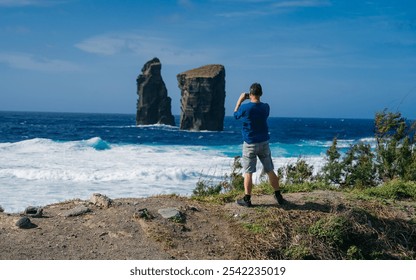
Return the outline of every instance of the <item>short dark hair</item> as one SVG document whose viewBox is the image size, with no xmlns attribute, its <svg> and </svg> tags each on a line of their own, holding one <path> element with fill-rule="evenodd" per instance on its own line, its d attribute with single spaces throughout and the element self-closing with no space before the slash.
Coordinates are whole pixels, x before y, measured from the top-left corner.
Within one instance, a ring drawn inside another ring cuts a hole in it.
<svg viewBox="0 0 416 280">
<path fill-rule="evenodd" d="M 260 84 L 258 83 L 253 83 L 250 87 L 250 93 L 256 96 L 262 96 L 262 88 Z"/>
</svg>

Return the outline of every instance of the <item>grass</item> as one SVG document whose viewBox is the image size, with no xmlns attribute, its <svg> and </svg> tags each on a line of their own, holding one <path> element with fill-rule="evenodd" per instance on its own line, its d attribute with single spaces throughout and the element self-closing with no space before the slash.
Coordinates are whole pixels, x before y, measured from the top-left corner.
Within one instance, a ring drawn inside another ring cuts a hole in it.
<svg viewBox="0 0 416 280">
<path fill-rule="evenodd" d="M 262 233 L 266 231 L 266 229 L 263 225 L 254 223 L 243 223 L 242 226 L 249 231 L 254 234 L 258 234 Z"/>
<path fill-rule="evenodd" d="M 250 208 L 236 220 L 228 219 L 235 224 L 235 239 L 241 241 L 241 259 L 346 259 L 350 260 L 371 259 L 416 259 L 416 183 L 394 180 L 377 187 L 354 189 L 345 189 L 332 187 L 322 183 L 308 182 L 300 184 L 282 185 L 282 190 L 286 195 L 307 192 L 311 195 L 301 195 L 302 201 L 292 205 L 281 207 L 266 207 L 262 206 Z M 199 196 L 193 195 L 193 199 L 219 205 L 231 202 L 244 194 L 242 190 L 231 189 L 227 192 L 211 193 Z M 253 187 L 253 195 L 273 195 L 273 190 L 268 183 L 263 182 Z M 335 193 L 339 194 L 340 200 L 331 199 Z M 254 244 L 246 247 L 245 244 Z"/>
<path fill-rule="evenodd" d="M 407 199 L 412 200 L 416 200 L 416 182 L 410 182 L 412 181 L 407 182 L 399 180 L 393 180 L 382 185 L 378 187 L 368 188 L 362 190 L 361 193 L 368 196 L 378 198 L 396 200 Z"/>
<path fill-rule="evenodd" d="M 320 180 L 302 180 L 302 182 L 281 184 L 282 192 L 293 197 L 298 193 L 302 200 L 283 207 L 256 207 L 248 209 L 244 214 L 238 216 L 235 226 L 235 239 L 241 241 L 241 259 L 416 259 L 416 181 L 393 180 L 376 187 L 338 187 L 325 183 Z M 239 162 L 236 157 L 231 177 L 215 185 L 209 182 L 198 182 L 192 199 L 218 205 L 234 202 L 236 198 L 244 196 L 243 179 L 239 172 L 240 168 Z M 274 190 L 268 182 L 261 182 L 253 188 L 252 196 L 272 195 Z M 300 193 L 311 193 L 306 196 Z"/>
<path fill-rule="evenodd" d="M 312 224 L 309 228 L 308 233 L 313 236 L 321 239 L 325 242 L 331 245 L 340 247 L 344 245 L 348 242 L 349 237 L 348 235 L 351 230 L 351 226 L 348 219 L 344 216 L 340 216 L 331 216 L 325 217 Z"/>
<path fill-rule="evenodd" d="M 255 247 L 243 253 L 243 258 L 254 259 L 416 259 L 416 237 L 414 233 L 416 229 L 416 225 L 401 218 L 401 214 L 393 211 L 391 207 L 372 201 L 364 201 L 357 206 L 354 202 L 338 211 L 327 212 L 293 209 L 270 208 L 265 211 L 251 211 L 247 218 L 242 220 L 240 225 L 247 230 L 245 236 L 240 236 L 244 243 L 255 244 Z"/>
</svg>

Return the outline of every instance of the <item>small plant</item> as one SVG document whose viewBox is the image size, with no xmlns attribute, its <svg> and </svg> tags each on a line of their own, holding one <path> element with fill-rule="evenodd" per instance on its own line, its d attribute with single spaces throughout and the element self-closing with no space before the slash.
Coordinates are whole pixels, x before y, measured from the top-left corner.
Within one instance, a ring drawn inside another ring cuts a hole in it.
<svg viewBox="0 0 416 280">
<path fill-rule="evenodd" d="M 245 228 L 251 232 L 255 234 L 263 233 L 265 230 L 265 229 L 262 225 L 253 223 L 244 223 L 243 226 Z"/>
<path fill-rule="evenodd" d="M 347 153 L 343 161 L 343 166 L 344 180 L 343 185 L 347 187 L 358 187 L 362 188 L 367 187 L 371 187 L 376 185 L 376 175 L 375 167 L 373 162 L 374 154 L 372 153 L 370 145 L 362 143 L 358 143 L 360 144 L 353 145 Z"/>
<path fill-rule="evenodd" d="M 363 260 L 365 259 L 361 251 L 357 246 L 353 245 L 354 246 L 350 246 L 347 251 L 347 256 L 345 257 L 349 260 Z"/>
<path fill-rule="evenodd" d="M 327 151 L 326 162 L 321 171 L 320 177 L 326 182 L 341 187 L 370 187 L 376 185 L 376 171 L 374 163 L 374 154 L 371 149 L 370 145 L 362 143 L 353 144 L 342 159 L 337 146 L 337 139 L 335 138 L 331 146 Z"/>
<path fill-rule="evenodd" d="M 285 259 L 296 260 L 302 260 L 309 259 L 313 259 L 312 255 L 309 248 L 305 246 L 300 244 L 295 244 L 297 245 L 292 245 L 287 249 L 284 252 Z"/>
<path fill-rule="evenodd" d="M 291 164 L 291 163 L 285 166 L 278 169 L 278 174 L 279 176 L 284 178 L 286 184 L 301 184 L 307 182 L 309 182 L 313 180 L 313 166 L 308 164 L 305 159 L 299 158 L 298 158 L 295 164 Z"/>
<path fill-rule="evenodd" d="M 331 146 L 326 153 L 326 163 L 323 167 L 319 176 L 325 182 L 343 187 L 356 187 L 363 188 L 372 187 L 384 182 L 396 179 L 400 179 L 408 181 L 416 181 L 416 149 L 414 141 L 416 128 L 416 121 L 412 125 L 398 113 L 390 113 L 385 110 L 376 114 L 375 121 L 375 136 L 377 144 L 374 150 L 368 144 L 360 143 L 351 146 L 342 159 L 337 146 L 337 139 L 335 138 Z"/>
<path fill-rule="evenodd" d="M 337 246 L 337 247 L 345 245 L 348 239 L 348 234 L 350 226 L 348 221 L 345 217 L 339 216 L 324 218 L 319 220 L 309 228 L 309 234 L 317 237 L 322 239 L 329 244 L 333 246 Z"/>
<path fill-rule="evenodd" d="M 380 186 L 363 190 L 362 192 L 367 195 L 384 199 L 409 199 L 416 200 L 416 182 L 408 182 L 400 180 L 394 180 Z"/>
<path fill-rule="evenodd" d="M 395 178 L 412 179 L 416 177 L 414 169 L 416 165 L 415 159 L 416 159 L 414 147 L 415 122 L 410 127 L 407 120 L 402 117 L 400 113 L 392 113 L 385 110 L 381 113 L 377 113 L 375 119 L 375 135 L 377 142 L 376 153 L 377 151 L 376 165 L 379 177 L 383 181 L 391 180 Z"/>
<path fill-rule="evenodd" d="M 230 175 L 226 174 L 224 175 L 224 179 L 217 183 L 207 180 L 200 180 L 196 183 L 196 187 L 193 191 L 193 198 L 198 200 L 214 202 L 215 203 L 225 203 L 229 202 L 234 201 L 236 196 L 244 189 L 244 178 L 241 174 L 242 164 L 241 166 L 240 157 L 235 157 L 233 162 L 231 174 Z"/>
<path fill-rule="evenodd" d="M 202 197 L 206 196 L 210 196 L 219 194 L 222 190 L 222 186 L 221 184 L 213 185 L 210 184 L 205 181 L 199 181 L 196 183 L 196 187 L 193 191 L 193 195 L 196 196 L 202 196 Z"/>
<path fill-rule="evenodd" d="M 236 156 L 235 158 L 234 156 L 234 161 L 232 166 L 232 170 L 230 176 L 229 189 L 234 190 L 244 190 L 244 178 L 241 173 L 242 173 L 242 169 L 241 158 L 240 156 Z"/>
<path fill-rule="evenodd" d="M 183 213 L 179 212 L 178 214 L 170 218 L 169 220 L 175 223 L 177 223 L 181 224 L 186 222 L 186 217 Z"/>
<path fill-rule="evenodd" d="M 343 171 L 344 167 L 341 159 L 341 155 L 337 146 L 337 138 L 334 138 L 331 147 L 327 150 L 326 155 L 326 164 L 323 166 L 321 171 L 322 175 L 321 175 L 324 181 L 338 186 L 342 184 Z"/>
</svg>

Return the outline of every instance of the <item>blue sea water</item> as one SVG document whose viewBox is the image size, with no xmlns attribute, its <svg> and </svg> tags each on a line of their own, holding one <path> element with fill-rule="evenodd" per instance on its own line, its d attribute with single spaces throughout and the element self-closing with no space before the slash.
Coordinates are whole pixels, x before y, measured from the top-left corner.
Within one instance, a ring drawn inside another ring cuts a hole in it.
<svg viewBox="0 0 416 280">
<path fill-rule="evenodd" d="M 18 212 L 30 205 L 38 206 L 74 198 L 88 199 L 92 194 L 98 192 L 113 197 L 143 197 L 156 194 L 171 193 L 190 195 L 199 180 L 215 181 L 223 179 L 225 174 L 230 172 L 234 157 L 241 154 L 241 122 L 231 117 L 225 117 L 223 132 L 205 131 L 198 132 L 180 130 L 177 126 L 155 125 L 135 126 L 135 115 L 111 114 L 11 112 L 0 112 L 0 204 L 7 212 Z M 346 149 L 352 144 L 362 141 L 374 143 L 373 132 L 373 120 L 364 119 L 269 118 L 270 141 L 273 159 L 276 168 L 295 161 L 298 157 L 302 157 L 315 167 L 316 172 L 323 165 L 325 153 L 334 137 L 338 138 L 339 147 Z M 175 122 L 179 123 L 178 115 Z"/>
</svg>

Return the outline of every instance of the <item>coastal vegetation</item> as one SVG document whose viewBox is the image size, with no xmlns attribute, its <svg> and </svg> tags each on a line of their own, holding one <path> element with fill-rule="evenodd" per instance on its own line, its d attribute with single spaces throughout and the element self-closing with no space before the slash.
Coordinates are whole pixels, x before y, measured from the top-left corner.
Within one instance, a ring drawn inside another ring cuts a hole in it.
<svg viewBox="0 0 416 280">
<path fill-rule="evenodd" d="M 336 136 L 325 155 L 325 163 L 321 170 L 314 172 L 314 168 L 301 156 L 295 162 L 278 169 L 282 190 L 289 197 L 302 196 L 302 200 L 294 202 L 290 200 L 282 207 L 271 207 L 261 204 L 254 207 L 246 214 L 229 220 L 236 225 L 235 233 L 245 249 L 242 257 L 249 259 L 416 259 L 416 156 L 415 137 L 416 123 L 411 123 L 399 113 L 392 113 L 385 110 L 376 114 L 374 124 L 375 146 L 361 142 L 353 145 L 344 153 L 337 146 Z M 221 204 L 234 201 L 244 191 L 240 160 L 236 157 L 230 174 L 225 175 L 223 182 L 217 183 L 199 181 L 193 193 L 193 199 L 212 203 Z M 265 179 L 253 189 L 253 196 L 270 195 L 274 192 Z"/>
</svg>

